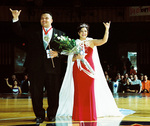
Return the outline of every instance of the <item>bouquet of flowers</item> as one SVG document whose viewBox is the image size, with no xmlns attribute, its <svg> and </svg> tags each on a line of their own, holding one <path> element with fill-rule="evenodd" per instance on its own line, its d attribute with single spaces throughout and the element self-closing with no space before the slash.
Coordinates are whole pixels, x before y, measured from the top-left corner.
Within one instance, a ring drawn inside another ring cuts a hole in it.
<svg viewBox="0 0 150 126">
<path fill-rule="evenodd" d="M 61 54 L 66 55 L 72 55 L 76 54 L 76 55 L 78 54 L 85 55 L 85 53 L 81 46 L 78 44 L 77 45 L 75 40 L 70 38 L 67 36 L 59 36 L 56 34 L 55 33 L 55 37 L 54 41 L 58 43 L 59 43 L 59 48 L 63 50 L 62 51 Z M 80 65 L 81 71 L 82 69 L 85 73 L 94 78 L 94 71 L 93 69 L 85 58 L 79 60 L 86 66 L 86 67 L 89 71 L 86 70 L 81 67 L 81 63 Z"/>
<path fill-rule="evenodd" d="M 67 36 L 59 36 L 56 34 L 55 33 L 55 37 L 54 41 L 58 43 L 59 43 L 60 47 L 59 45 L 59 48 L 62 49 L 62 54 L 67 55 L 75 54 L 79 54 L 81 50 L 81 47 L 76 45 L 76 44 L 75 40 L 70 38 Z"/>
</svg>

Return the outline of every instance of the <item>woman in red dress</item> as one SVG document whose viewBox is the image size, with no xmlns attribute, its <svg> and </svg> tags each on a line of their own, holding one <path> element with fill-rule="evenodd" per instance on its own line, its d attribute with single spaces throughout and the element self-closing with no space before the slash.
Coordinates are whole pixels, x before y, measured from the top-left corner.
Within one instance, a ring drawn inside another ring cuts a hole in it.
<svg viewBox="0 0 150 126">
<path fill-rule="evenodd" d="M 81 46 L 84 53 L 76 55 L 74 55 L 72 61 L 74 62 L 73 69 L 74 90 L 74 99 L 73 112 L 72 119 L 75 121 L 95 121 L 97 120 L 96 107 L 95 99 L 94 86 L 94 78 L 89 74 L 90 72 L 86 67 L 81 60 L 85 58 L 93 69 L 94 71 L 94 64 L 92 59 L 93 49 L 96 46 L 100 46 L 106 43 L 108 39 L 109 33 L 110 22 L 108 23 L 104 23 L 105 29 L 105 33 L 103 39 L 97 39 L 87 38 L 88 34 L 89 26 L 86 24 L 82 24 L 80 25 L 78 30 L 79 38 L 76 42 Z"/>
</svg>

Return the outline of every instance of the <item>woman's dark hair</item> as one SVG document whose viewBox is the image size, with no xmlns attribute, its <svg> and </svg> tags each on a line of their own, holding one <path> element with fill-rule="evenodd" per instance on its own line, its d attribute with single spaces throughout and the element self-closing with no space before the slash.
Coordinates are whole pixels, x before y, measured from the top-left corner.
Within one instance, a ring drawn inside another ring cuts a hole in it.
<svg viewBox="0 0 150 126">
<path fill-rule="evenodd" d="M 13 82 L 12 88 L 14 88 L 15 85 L 14 84 L 15 80 L 17 82 L 17 86 L 20 86 L 20 83 L 16 78 Z"/>
<path fill-rule="evenodd" d="M 89 25 L 85 23 L 81 23 L 77 28 L 78 33 L 82 28 L 86 28 L 89 32 Z"/>
</svg>

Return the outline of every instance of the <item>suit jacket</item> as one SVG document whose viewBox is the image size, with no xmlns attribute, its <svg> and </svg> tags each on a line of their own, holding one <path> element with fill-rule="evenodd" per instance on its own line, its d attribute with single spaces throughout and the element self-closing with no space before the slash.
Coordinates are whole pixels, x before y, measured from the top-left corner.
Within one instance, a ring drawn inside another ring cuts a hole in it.
<svg viewBox="0 0 150 126">
<path fill-rule="evenodd" d="M 43 42 L 42 27 L 37 27 L 36 29 L 32 28 L 26 29 L 22 29 L 20 21 L 16 21 L 18 22 L 13 23 L 13 31 L 19 36 L 24 38 L 27 43 L 27 54 L 26 59 L 24 65 L 28 72 L 39 72 L 44 69 L 47 73 L 52 73 L 56 74 L 60 73 L 61 61 L 61 55 L 58 57 L 53 58 L 54 64 L 55 64 L 55 68 L 53 68 L 51 58 L 49 59 L 47 59 L 46 50 L 44 49 Z M 54 34 L 58 34 L 58 36 L 65 34 L 65 33 L 61 31 L 54 28 L 53 29 L 52 38 L 50 42 L 50 45 L 51 49 L 60 52 L 61 50 L 59 48 L 59 44 L 54 41 Z"/>
</svg>

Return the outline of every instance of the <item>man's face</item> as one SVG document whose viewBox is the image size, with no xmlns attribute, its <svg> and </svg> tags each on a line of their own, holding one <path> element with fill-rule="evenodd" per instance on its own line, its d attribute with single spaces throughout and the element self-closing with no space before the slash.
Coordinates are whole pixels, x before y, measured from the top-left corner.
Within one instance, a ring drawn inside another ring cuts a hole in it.
<svg viewBox="0 0 150 126">
<path fill-rule="evenodd" d="M 147 81 L 147 76 L 144 76 L 144 80 Z"/>
<path fill-rule="evenodd" d="M 12 75 L 12 79 L 15 80 L 16 79 L 16 75 Z"/>
<path fill-rule="evenodd" d="M 138 79 L 137 75 L 134 75 L 134 79 L 137 80 Z"/>
<path fill-rule="evenodd" d="M 42 26 L 46 28 L 52 27 L 51 26 L 51 25 L 53 21 L 52 16 L 50 14 L 46 13 L 45 13 L 41 15 L 41 20 L 40 21 Z"/>
</svg>

